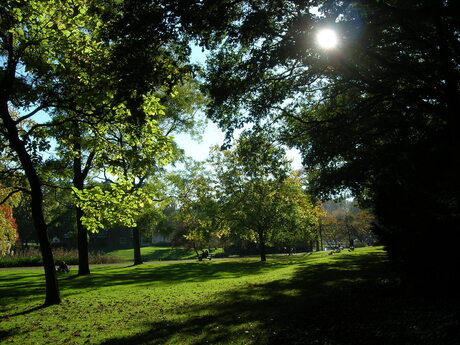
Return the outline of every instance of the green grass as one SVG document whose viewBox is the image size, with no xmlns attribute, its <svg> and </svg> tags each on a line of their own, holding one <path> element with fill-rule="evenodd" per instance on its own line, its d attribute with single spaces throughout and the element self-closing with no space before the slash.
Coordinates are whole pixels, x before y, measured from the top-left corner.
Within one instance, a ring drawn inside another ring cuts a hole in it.
<svg viewBox="0 0 460 345">
<path fill-rule="evenodd" d="M 256 258 L 194 262 L 150 264 L 136 266 L 95 268 L 91 276 L 59 275 L 64 302 L 60 305 L 40 309 L 43 298 L 43 276 L 41 271 L 0 271 L 0 344 L 169 344 L 187 345 L 210 344 L 457 344 L 460 340 L 458 333 L 460 316 L 458 300 L 444 296 L 416 296 L 402 286 L 387 261 L 385 253 L 379 248 L 366 248 L 325 257 L 323 253 L 302 256 L 269 258 L 269 262 L 261 263 Z"/>
<path fill-rule="evenodd" d="M 141 254 L 144 260 L 145 261 L 168 260 L 177 260 L 196 259 L 196 254 L 194 250 L 190 249 L 186 249 L 174 247 L 164 247 L 151 246 L 147 247 L 141 247 Z M 129 262 L 133 261 L 133 249 L 123 249 L 114 251 L 107 253 L 111 256 L 119 258 L 125 262 Z M 217 257 L 223 255 L 223 248 L 219 248 L 211 252 Z"/>
</svg>

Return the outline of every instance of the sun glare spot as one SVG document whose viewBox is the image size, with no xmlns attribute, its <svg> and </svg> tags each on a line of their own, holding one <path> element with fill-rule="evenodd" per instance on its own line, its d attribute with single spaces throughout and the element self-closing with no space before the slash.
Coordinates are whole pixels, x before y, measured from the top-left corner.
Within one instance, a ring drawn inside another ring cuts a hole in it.
<svg viewBox="0 0 460 345">
<path fill-rule="evenodd" d="M 322 29 L 317 33 L 316 38 L 317 44 L 322 48 L 327 49 L 331 49 L 337 46 L 338 42 L 338 38 L 336 33 L 334 30 L 330 29 Z"/>
</svg>

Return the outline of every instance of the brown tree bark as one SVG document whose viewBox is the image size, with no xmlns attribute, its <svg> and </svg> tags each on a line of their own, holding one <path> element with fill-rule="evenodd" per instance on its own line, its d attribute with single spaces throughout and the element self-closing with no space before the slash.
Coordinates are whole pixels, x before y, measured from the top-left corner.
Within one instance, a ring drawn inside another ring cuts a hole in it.
<svg viewBox="0 0 460 345">
<path fill-rule="evenodd" d="M 0 111 L 3 124 L 6 130 L 6 134 L 10 147 L 16 154 L 21 164 L 30 186 L 31 206 L 33 220 L 40 246 L 44 266 L 46 290 L 45 305 L 59 304 L 61 302 L 53 255 L 47 232 L 47 225 L 44 218 L 43 209 L 43 199 L 42 184 L 37 171 L 33 163 L 32 158 L 26 149 L 25 142 L 21 140 L 15 121 L 11 117 L 8 106 L 8 101 L 7 97 L 2 97 L 0 104 Z"/>
</svg>

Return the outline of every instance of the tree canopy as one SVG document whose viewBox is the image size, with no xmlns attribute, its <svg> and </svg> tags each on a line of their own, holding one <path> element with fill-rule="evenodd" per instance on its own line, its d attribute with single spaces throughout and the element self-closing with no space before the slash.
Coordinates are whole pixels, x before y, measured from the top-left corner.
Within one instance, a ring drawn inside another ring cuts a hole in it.
<svg viewBox="0 0 460 345">
<path fill-rule="evenodd" d="M 238 2 L 243 7 L 224 40 L 212 51 L 207 70 L 207 87 L 212 97 L 208 114 L 230 132 L 249 122 L 272 126 L 273 121 L 281 121 L 280 134 L 284 141 L 300 150 L 309 175 L 309 187 L 317 196 L 330 197 L 342 192 L 350 192 L 375 211 L 377 228 L 392 257 L 411 269 L 430 266 L 434 274 L 449 276 L 450 268 L 440 272 L 436 263 L 425 260 L 418 255 L 420 248 L 432 247 L 433 232 L 443 238 L 455 238 L 454 243 L 458 242 L 459 212 L 458 148 L 460 81 L 458 1 L 418 1 L 335 2 L 315 1 L 300 3 L 296 1 L 274 1 Z M 337 47 L 325 50 L 315 43 L 316 31 L 325 27 L 336 30 L 339 40 Z"/>
<path fill-rule="evenodd" d="M 311 235 L 312 230 L 318 223 L 318 212 L 313 201 L 303 190 L 300 178 L 291 172 L 288 161 L 283 148 L 274 144 L 264 133 L 252 133 L 247 131 L 242 133 L 235 145 L 234 149 L 222 151 L 216 147 L 211 155 L 211 162 L 216 172 L 215 192 L 220 206 L 218 215 L 224 218 L 224 223 L 230 235 L 245 239 L 258 244 L 262 261 L 266 261 L 266 246 L 281 243 L 292 245 L 298 240 L 306 242 Z"/>
<path fill-rule="evenodd" d="M 9 170 L 22 170 L 27 180 L 20 188 L 30 193 L 31 210 L 43 257 L 47 287 L 46 304 L 60 303 L 53 257 L 48 238 L 46 221 L 43 212 L 43 187 L 48 175 L 41 169 L 45 151 L 50 148 L 50 135 L 56 135 L 62 147 L 67 146 L 66 154 L 74 159 L 74 176 L 75 188 L 83 193 L 84 180 L 76 175 L 86 175 L 92 164 L 82 165 L 83 154 L 87 154 L 87 163 L 91 163 L 95 153 L 83 151 L 105 140 L 114 124 L 125 127 L 124 139 L 134 144 L 143 136 L 150 143 L 142 143 L 146 151 L 155 155 L 158 163 L 169 158 L 168 140 L 163 140 L 157 116 L 162 114 L 158 93 L 162 92 L 168 97 L 177 83 L 188 77 L 189 67 L 185 64 L 189 51 L 187 44 L 188 37 L 181 35 L 176 15 L 160 4 L 149 6 L 149 30 L 141 29 L 146 35 L 140 35 L 139 26 L 138 17 L 140 8 L 133 1 L 17 1 L 2 1 L 0 31 L 0 50 L 2 65 L 0 71 L 0 103 L 2 146 L 6 143 L 11 157 Z M 40 111 L 46 111 L 48 115 L 39 121 L 32 121 Z M 90 137 L 89 133 L 99 133 L 98 137 Z M 86 233 L 81 231 L 81 238 L 85 240 Z M 19 109 L 22 113 L 17 115 L 14 108 Z M 45 128 L 59 129 L 47 132 Z"/>
</svg>

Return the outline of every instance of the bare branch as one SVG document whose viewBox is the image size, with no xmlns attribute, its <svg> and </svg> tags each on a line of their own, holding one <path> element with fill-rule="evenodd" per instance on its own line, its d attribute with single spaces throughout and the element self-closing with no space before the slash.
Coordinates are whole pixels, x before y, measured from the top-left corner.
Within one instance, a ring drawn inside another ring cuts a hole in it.
<svg viewBox="0 0 460 345">
<path fill-rule="evenodd" d="M 17 187 L 16 188 L 6 195 L 3 200 L 0 201 L 0 205 L 2 205 L 8 201 L 11 197 L 17 193 L 21 192 L 30 193 L 30 191 L 26 189 Z"/>
<path fill-rule="evenodd" d="M 43 104 L 39 106 L 31 112 L 30 113 L 20 117 L 14 122 L 17 124 L 18 124 L 23 121 L 30 118 L 36 114 L 40 111 L 48 107 L 47 106 Z"/>
</svg>

